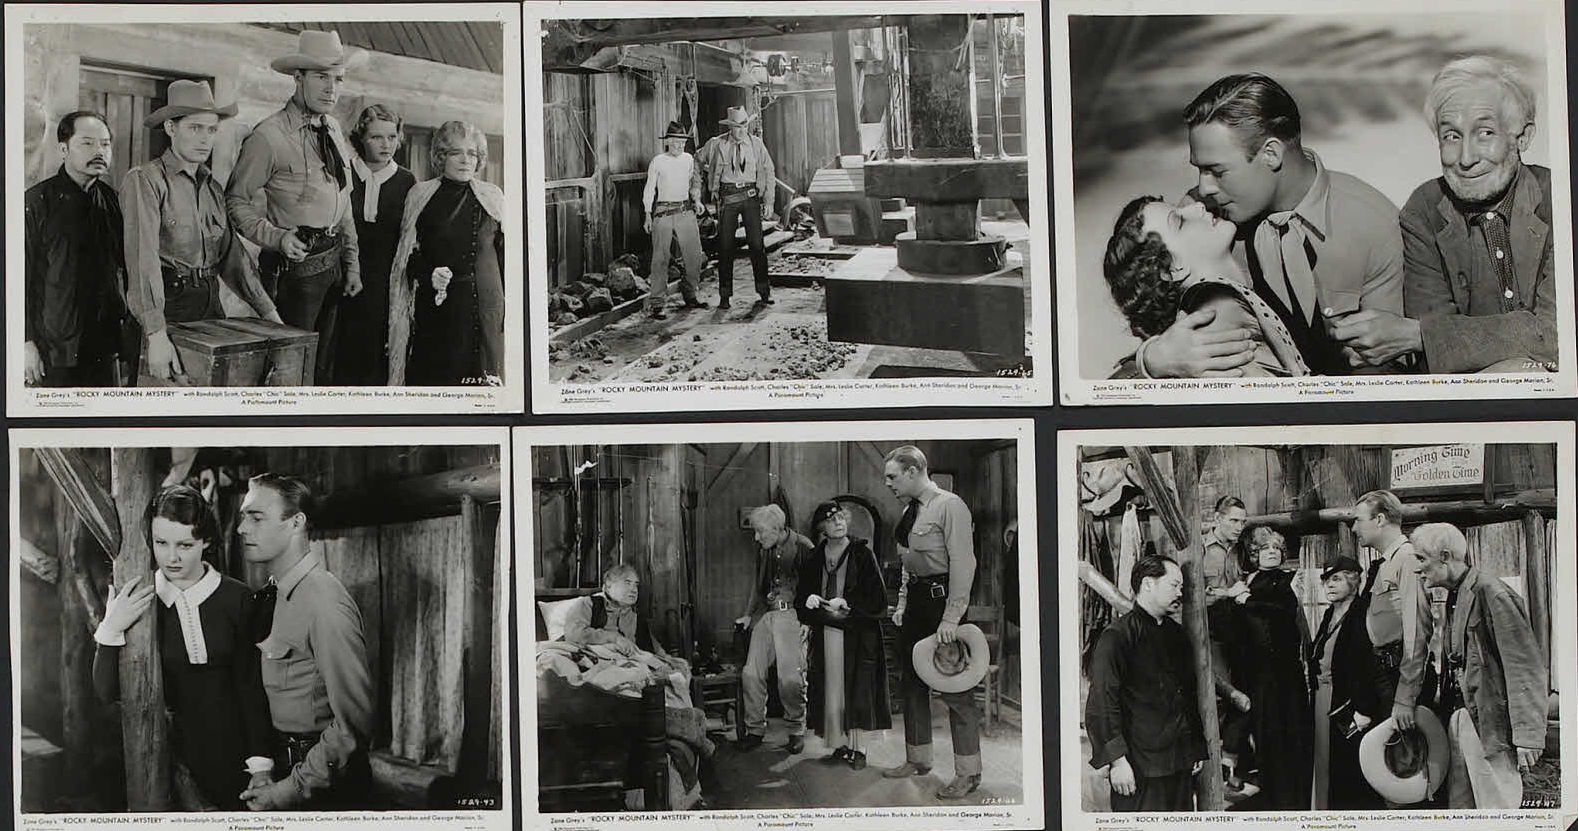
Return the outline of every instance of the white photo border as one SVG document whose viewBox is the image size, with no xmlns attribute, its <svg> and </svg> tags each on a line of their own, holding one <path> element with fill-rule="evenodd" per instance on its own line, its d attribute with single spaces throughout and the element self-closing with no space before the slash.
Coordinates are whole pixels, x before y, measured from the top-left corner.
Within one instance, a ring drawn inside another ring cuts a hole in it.
<svg viewBox="0 0 1578 831">
<path fill-rule="evenodd" d="M 991 407 L 1051 405 L 1053 398 L 1052 259 L 1046 135 L 1028 143 L 1032 256 L 1024 277 L 1031 284 L 1030 331 L 1031 377 L 931 378 L 706 382 L 555 383 L 550 378 L 547 261 L 546 240 L 536 236 L 531 244 L 529 278 L 533 413 L 545 414 L 673 412 L 715 410 L 931 406 L 945 396 L 951 405 Z M 541 22 L 548 19 L 693 17 L 749 14 L 784 15 L 784 3 L 755 0 L 644 1 L 614 4 L 594 2 L 525 2 L 525 6 L 525 61 L 532 78 L 525 86 L 527 122 L 527 215 L 532 228 L 546 227 L 546 197 L 542 115 L 543 107 Z M 1041 3 L 1024 0 L 971 0 L 967 13 L 1024 14 L 1026 33 L 1026 124 L 1046 125 L 1045 19 Z M 861 0 L 854 2 L 825 2 L 792 7 L 806 17 L 869 14 L 965 13 L 955 0 L 920 0 L 895 4 Z"/>
<path fill-rule="evenodd" d="M 27 428 L 9 430 L 8 518 L 11 550 L 17 550 L 20 531 L 19 454 L 23 448 L 57 447 L 78 448 L 232 446 L 342 447 L 480 445 L 498 447 L 501 479 L 499 541 L 501 547 L 500 602 L 495 610 L 495 649 L 500 650 L 501 739 L 501 793 L 498 808 L 455 811 L 238 812 L 197 813 L 174 811 L 152 814 L 117 812 L 91 813 L 23 813 L 21 809 L 22 780 L 20 675 L 16 670 L 21 647 L 20 610 L 20 559 L 12 555 L 8 569 L 10 634 L 12 743 L 11 770 L 13 828 L 23 831 L 55 831 L 62 828 L 88 828 L 135 823 L 140 827 L 173 827 L 222 830 L 266 827 L 289 831 L 363 826 L 394 831 L 510 831 L 514 826 L 515 768 L 510 762 L 516 748 L 510 665 L 509 591 L 515 586 L 514 574 L 510 436 L 508 427 L 357 427 L 153 428 Z"/>
<path fill-rule="evenodd" d="M 25 178 L 24 95 L 5 95 L 6 267 L 6 415 L 13 417 L 193 416 L 230 415 L 508 414 L 525 412 L 525 274 L 526 255 L 521 187 L 505 187 L 505 333 L 505 380 L 501 386 L 420 387 L 130 387 L 50 389 L 26 386 L 23 379 L 23 323 L 25 315 L 23 189 Z M 519 3 L 463 2 L 449 3 L 329 4 L 58 5 L 8 4 L 5 8 L 5 77 L 8 88 L 21 90 L 24 62 L 24 26 L 44 24 L 201 22 L 216 23 L 332 21 L 496 21 L 502 26 L 504 73 L 504 182 L 524 181 L 522 118 L 521 7 Z"/>
<path fill-rule="evenodd" d="M 1041 654 L 1041 622 L 1035 614 L 1022 617 L 1020 647 L 1023 712 L 1022 745 L 1023 802 L 1011 805 L 931 806 L 874 808 L 745 810 L 598 814 L 541 812 L 535 794 L 539 775 L 535 671 L 535 637 L 519 637 L 522 812 L 523 827 L 578 831 L 684 829 L 724 831 L 797 826 L 825 822 L 878 831 L 913 829 L 916 821 L 945 822 L 954 829 L 1045 828 L 1043 693 Z M 519 503 L 515 538 L 528 547 L 534 538 L 535 489 L 531 483 L 533 448 L 579 444 L 710 444 L 740 441 L 787 443 L 874 440 L 963 440 L 1012 439 L 1017 445 L 1018 541 L 1021 609 L 1039 609 L 1035 424 L 1031 419 L 996 419 L 990 420 L 681 424 L 515 427 L 513 436 Z M 520 618 L 525 621 L 536 598 L 534 586 L 535 552 L 521 549 L 516 571 Z"/>
<path fill-rule="evenodd" d="M 1540 117 L 1549 146 L 1553 182 L 1551 231 L 1555 250 L 1558 330 L 1558 371 L 1538 374 L 1461 374 L 1232 379 L 1104 379 L 1083 377 L 1080 366 L 1081 339 L 1076 300 L 1077 291 L 1105 291 L 1095 275 L 1086 275 L 1083 286 L 1077 272 L 1073 170 L 1072 77 L 1068 46 L 1070 15 L 1327 15 L 1483 13 L 1484 7 L 1469 0 L 1327 0 L 1292 11 L 1289 5 L 1268 0 L 1131 0 L 1119 4 L 1106 0 L 1049 0 L 1051 120 L 1053 142 L 1057 277 L 1059 402 L 1064 405 L 1264 403 L 1327 401 L 1391 401 L 1472 398 L 1570 398 L 1578 394 L 1578 352 L 1575 348 L 1574 293 L 1574 250 L 1569 157 L 1567 63 L 1564 7 L 1553 0 L 1503 0 L 1497 13 L 1522 12 L 1545 15 L 1546 110 Z"/>
<path fill-rule="evenodd" d="M 1578 645 L 1578 597 L 1572 577 L 1578 558 L 1574 535 L 1574 491 L 1569 485 L 1575 481 L 1573 422 L 1469 422 L 1428 424 L 1329 425 L 1135 429 L 1064 430 L 1057 436 L 1057 544 L 1059 660 L 1058 674 L 1061 827 L 1076 831 L 1117 831 L 1187 821 L 1223 826 L 1292 831 L 1317 827 L 1382 831 L 1500 831 L 1515 828 L 1531 831 L 1565 831 L 1578 817 L 1578 768 L 1571 761 L 1578 753 L 1578 707 L 1564 697 L 1560 705 L 1561 805 L 1553 809 L 1441 811 L 1350 811 L 1146 813 L 1088 813 L 1082 809 L 1083 762 L 1080 741 L 1080 640 L 1078 453 L 1082 446 L 1362 445 L 1479 443 L 1492 444 L 1552 444 L 1556 446 L 1557 550 L 1552 559 L 1551 654 L 1569 658 L 1557 666 L 1553 687 L 1578 690 L 1578 662 L 1570 659 Z"/>
</svg>

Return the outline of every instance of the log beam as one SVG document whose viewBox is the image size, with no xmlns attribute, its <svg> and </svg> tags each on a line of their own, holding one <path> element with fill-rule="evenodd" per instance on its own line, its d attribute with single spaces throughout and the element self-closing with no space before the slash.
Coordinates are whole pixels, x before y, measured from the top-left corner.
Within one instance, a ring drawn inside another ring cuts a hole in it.
<svg viewBox="0 0 1578 831">
<path fill-rule="evenodd" d="M 319 528 L 344 528 L 402 522 L 459 514 L 463 498 L 469 497 L 481 504 L 499 502 L 501 490 L 501 471 L 499 463 L 491 463 L 375 485 L 359 491 L 337 491 L 323 496 L 313 524 Z"/>
<path fill-rule="evenodd" d="M 1530 622 L 1546 666 L 1549 666 L 1550 610 L 1550 577 L 1546 529 L 1546 519 L 1537 511 L 1529 510 L 1521 519 L 1525 545 L 1524 583 Z"/>
<path fill-rule="evenodd" d="M 171 807 L 167 728 L 158 645 L 153 614 L 146 614 L 129 628 L 119 658 L 122 733 L 128 811 L 165 812 Z M 117 511 L 121 545 L 114 556 L 113 581 L 119 587 L 138 577 L 144 586 L 153 584 L 150 547 L 141 525 L 145 506 L 150 503 L 161 474 L 151 448 L 115 448 L 111 450 L 112 494 Z"/>
<path fill-rule="evenodd" d="M 1531 510 L 1550 517 L 1556 511 L 1556 491 L 1545 487 L 1516 493 L 1489 504 L 1479 500 L 1457 500 L 1444 502 L 1404 504 L 1402 514 L 1402 522 L 1409 525 L 1435 521 L 1442 521 L 1472 526 L 1519 520 Z M 1290 534 L 1324 533 L 1336 525 L 1350 523 L 1355 519 L 1352 506 L 1281 512 L 1250 516 L 1246 524 L 1267 526 Z"/>
</svg>

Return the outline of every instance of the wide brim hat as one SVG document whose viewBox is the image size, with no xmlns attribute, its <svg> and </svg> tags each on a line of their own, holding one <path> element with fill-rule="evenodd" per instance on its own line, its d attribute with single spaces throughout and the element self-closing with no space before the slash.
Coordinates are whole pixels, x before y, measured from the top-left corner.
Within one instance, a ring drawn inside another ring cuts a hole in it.
<svg viewBox="0 0 1578 831">
<path fill-rule="evenodd" d="M 216 104 L 212 90 L 207 81 L 178 80 L 172 82 L 167 89 L 166 104 L 152 112 L 144 118 L 143 125 L 150 128 L 169 120 L 199 113 L 211 112 L 224 119 L 236 116 L 237 106 L 235 102 L 220 107 Z"/>
<path fill-rule="evenodd" d="M 1400 731 L 1394 719 L 1389 717 L 1369 731 L 1361 741 L 1358 754 L 1361 771 L 1368 782 L 1381 796 L 1395 804 L 1413 804 L 1427 799 L 1445 781 L 1449 758 L 1448 737 L 1444 726 L 1433 711 L 1423 706 L 1415 706 L 1416 731 Z M 1400 763 L 1411 769 L 1398 771 L 1393 768 Z"/>
<path fill-rule="evenodd" d="M 720 119 L 719 123 L 730 126 L 748 126 L 753 117 L 748 115 L 744 107 L 732 106 L 727 109 L 725 118 Z"/>
<path fill-rule="evenodd" d="M 1143 491 L 1134 480 L 1133 465 L 1128 459 L 1110 460 L 1111 463 L 1089 466 L 1081 472 L 1081 507 L 1096 516 L 1105 516 Z"/>
<path fill-rule="evenodd" d="M 943 647 L 935 633 L 914 644 L 911 656 L 916 675 L 930 688 L 942 693 L 961 693 L 972 689 L 984 679 L 990 664 L 989 646 L 984 632 L 977 626 L 968 623 L 958 626 L 956 643 L 963 652 L 963 664 L 946 668 L 938 659 L 939 649 Z"/>
<path fill-rule="evenodd" d="M 286 74 L 292 74 L 298 71 L 319 71 L 347 67 L 359 61 L 366 53 L 358 47 L 344 47 L 336 30 L 321 31 L 308 29 L 299 32 L 297 49 L 295 53 L 274 59 L 270 65 L 273 70 Z"/>
<path fill-rule="evenodd" d="M 676 138 L 687 139 L 691 137 L 689 133 L 678 121 L 670 121 L 662 137 L 664 139 Z"/>
</svg>

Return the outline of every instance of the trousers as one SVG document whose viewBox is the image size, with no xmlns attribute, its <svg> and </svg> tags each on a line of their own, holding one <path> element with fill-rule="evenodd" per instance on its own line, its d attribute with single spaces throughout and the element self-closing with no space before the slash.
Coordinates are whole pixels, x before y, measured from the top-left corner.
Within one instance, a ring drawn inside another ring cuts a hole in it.
<svg viewBox="0 0 1578 831">
<path fill-rule="evenodd" d="M 720 298 L 732 297 L 734 257 L 737 246 L 735 231 L 738 222 L 743 222 L 755 281 L 755 287 L 759 296 L 764 299 L 770 298 L 771 288 L 761 217 L 762 203 L 759 197 L 731 204 L 726 203 L 721 206 L 718 227 L 719 255 L 718 269 Z"/>
<path fill-rule="evenodd" d="M 806 691 L 806 646 L 807 632 L 793 608 L 766 612 L 752 628 L 746 663 L 742 673 L 743 719 L 747 734 L 765 735 L 768 670 L 776 664 L 780 697 L 791 736 L 805 733 Z"/>
<path fill-rule="evenodd" d="M 652 219 L 652 252 L 650 272 L 650 288 L 648 302 L 650 306 L 661 307 L 668 294 L 668 276 L 672 245 L 676 239 L 680 246 L 685 273 L 681 283 L 681 294 L 686 300 L 695 299 L 704 260 L 696 215 L 689 211 L 682 211 Z"/>
<path fill-rule="evenodd" d="M 925 583 L 912 583 L 909 587 L 897 645 L 897 656 L 901 669 L 901 685 L 906 747 L 906 761 L 929 768 L 932 763 L 931 747 L 932 737 L 931 696 L 933 692 L 915 672 L 911 656 L 916 643 L 935 633 L 941 621 L 946 601 L 946 591 L 939 597 L 933 597 Z M 948 710 L 956 776 L 981 774 L 980 738 L 981 709 L 975 698 L 975 689 L 958 693 L 942 693 L 941 698 Z"/>
</svg>

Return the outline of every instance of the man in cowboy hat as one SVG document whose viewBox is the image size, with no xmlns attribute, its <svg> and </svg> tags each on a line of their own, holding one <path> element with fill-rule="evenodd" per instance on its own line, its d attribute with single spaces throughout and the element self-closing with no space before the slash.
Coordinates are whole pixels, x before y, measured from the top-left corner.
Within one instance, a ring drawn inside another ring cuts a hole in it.
<svg viewBox="0 0 1578 831">
<path fill-rule="evenodd" d="M 776 181 L 772 159 L 761 139 L 748 131 L 750 121 L 744 107 L 730 107 L 720 123 L 727 128 L 727 133 L 709 140 L 700 153 L 706 189 L 719 213 L 719 308 L 728 308 L 732 290 L 733 263 L 736 246 L 735 232 L 737 221 L 743 222 L 760 304 L 773 304 L 761 221 L 771 216 Z"/>
<path fill-rule="evenodd" d="M 24 277 L 25 295 L 24 381 L 28 385 L 55 387 L 106 387 L 114 384 L 121 325 L 125 317 L 121 240 L 121 215 L 117 191 L 104 179 L 110 168 L 113 138 L 106 119 L 96 112 L 78 110 L 65 115 L 55 128 L 62 163 L 55 175 L 28 188 L 24 196 L 25 236 Z"/>
<path fill-rule="evenodd" d="M 161 156 L 129 171 L 123 184 L 124 240 L 128 307 L 144 332 L 148 373 L 160 381 L 180 381 L 184 371 L 168 334 L 167 324 L 223 317 L 219 284 L 223 278 L 261 316 L 278 322 L 279 316 L 238 241 L 225 208 L 223 190 L 207 166 L 221 121 L 236 115 L 236 104 L 218 105 L 207 81 L 178 80 L 169 85 L 166 104 L 145 117 L 143 127 L 162 126 L 171 144 Z"/>
<path fill-rule="evenodd" d="M 1129 577 L 1135 603 L 1131 610 L 1112 621 L 1099 636 L 1088 663 L 1089 690 L 1083 719 L 1092 752 L 1090 765 L 1096 769 L 1108 768 L 1112 811 L 1191 811 L 1194 806 L 1192 779 L 1208 756 L 1197 708 L 1197 691 L 1191 645 L 1183 628 L 1174 617 L 1182 607 L 1183 579 L 1179 565 L 1170 558 L 1148 555 L 1138 560 Z"/>
<path fill-rule="evenodd" d="M 907 505 L 894 531 L 903 564 L 898 602 L 892 620 L 900 629 L 897 655 L 908 659 L 916 644 L 934 633 L 941 644 L 953 643 L 967 610 L 976 568 L 971 512 L 960 497 L 939 487 L 930 477 L 927 458 L 916 446 L 904 445 L 886 454 L 883 473 L 889 490 Z M 960 692 L 942 692 L 941 698 L 948 710 L 956 777 L 938 792 L 939 799 L 959 799 L 976 790 L 981 780 L 980 733 L 981 712 L 971 689 Z M 913 660 L 900 660 L 906 748 L 906 762 L 883 773 L 887 779 L 927 774 L 931 768 L 931 689 L 916 672 Z"/>
<path fill-rule="evenodd" d="M 1450 760 L 1446 778 L 1448 808 L 1518 808 L 1522 804 L 1522 773 L 1535 766 L 1546 744 L 1548 666 L 1534 634 L 1523 599 L 1497 576 L 1467 561 L 1467 541 L 1461 530 L 1447 523 L 1429 523 L 1414 530 L 1413 547 L 1422 580 L 1429 587 L 1448 589 L 1439 709 L 1450 714 L 1448 727 Z"/>
<path fill-rule="evenodd" d="M 351 202 L 353 183 L 350 146 L 332 114 L 348 68 L 365 54 L 360 49 L 343 47 L 337 31 L 300 31 L 297 52 L 274 60 L 270 67 L 295 79 L 295 91 L 284 108 L 260 121 L 243 143 L 226 194 L 227 209 L 242 234 L 265 249 L 260 261 L 285 324 L 318 332 L 316 378 L 331 378 L 336 289 L 351 297 L 361 292 L 358 244 Z M 260 190 L 263 196 L 263 208 L 257 203 Z"/>
<path fill-rule="evenodd" d="M 656 155 L 650 164 L 643 194 L 643 205 L 646 215 L 644 228 L 652 237 L 649 302 L 649 315 L 658 320 L 665 319 L 664 305 L 668 289 L 668 266 L 673 241 L 678 240 L 684 260 L 685 275 L 681 283 L 681 292 L 686 308 L 706 308 L 707 304 L 697 299 L 696 294 L 701 269 L 704 261 L 697 218 L 701 210 L 700 179 L 695 176 L 695 161 L 684 149 L 689 133 L 676 121 L 670 121 L 662 139 L 664 152 Z"/>
</svg>

